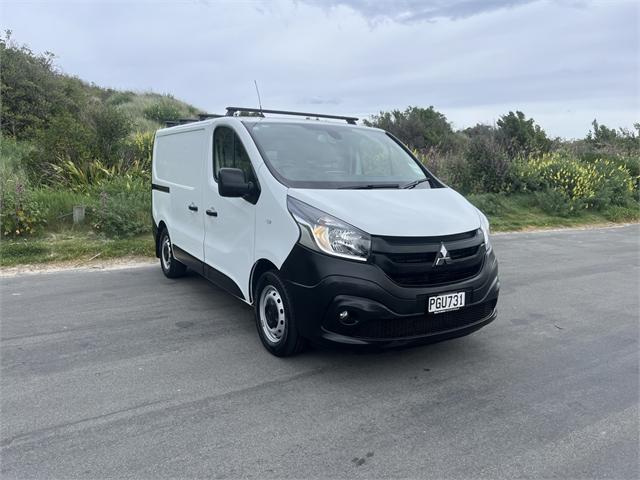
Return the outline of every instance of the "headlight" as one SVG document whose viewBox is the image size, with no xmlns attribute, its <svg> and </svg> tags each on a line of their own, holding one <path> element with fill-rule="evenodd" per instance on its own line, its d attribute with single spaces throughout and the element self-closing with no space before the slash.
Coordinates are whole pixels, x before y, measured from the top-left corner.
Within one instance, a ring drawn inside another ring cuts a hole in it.
<svg viewBox="0 0 640 480">
<path fill-rule="evenodd" d="M 483 235 L 487 254 L 492 250 L 492 246 L 490 240 L 490 225 L 488 220 L 486 216 L 478 209 L 478 214 L 480 218 L 481 228 Z"/>
<path fill-rule="evenodd" d="M 370 235 L 328 214 L 292 197 L 287 196 L 287 206 L 300 228 L 301 234 L 299 242 L 304 246 L 335 256 L 362 261 L 366 261 L 370 253 L 371 241 Z"/>
</svg>

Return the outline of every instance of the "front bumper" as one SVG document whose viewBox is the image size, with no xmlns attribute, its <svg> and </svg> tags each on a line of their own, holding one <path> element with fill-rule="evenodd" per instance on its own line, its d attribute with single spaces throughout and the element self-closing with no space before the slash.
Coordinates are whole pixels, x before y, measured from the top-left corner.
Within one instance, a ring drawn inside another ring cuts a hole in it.
<svg viewBox="0 0 640 480">
<path fill-rule="evenodd" d="M 301 335 L 314 342 L 391 347 L 414 343 L 429 343 L 466 335 L 488 324 L 496 318 L 496 306 L 499 293 L 498 264 L 493 252 L 486 254 L 482 268 L 477 275 L 459 282 L 427 287 L 403 287 L 393 281 L 377 266 L 370 263 L 346 260 L 318 253 L 297 244 L 281 268 L 281 274 L 289 291 Z M 466 307 L 456 311 L 427 315 L 427 300 L 433 294 L 466 291 Z M 339 318 L 339 313 L 345 311 L 350 312 L 346 321 Z"/>
</svg>

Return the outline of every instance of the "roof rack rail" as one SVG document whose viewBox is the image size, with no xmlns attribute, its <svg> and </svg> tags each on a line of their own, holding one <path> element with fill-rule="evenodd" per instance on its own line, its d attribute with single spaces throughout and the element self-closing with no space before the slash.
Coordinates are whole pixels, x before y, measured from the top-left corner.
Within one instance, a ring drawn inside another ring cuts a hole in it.
<svg viewBox="0 0 640 480">
<path fill-rule="evenodd" d="M 331 119 L 344 120 L 350 124 L 355 125 L 358 120 L 357 117 L 312 113 L 275 110 L 270 110 L 257 108 L 235 107 L 227 107 L 227 116 L 232 116 L 236 113 L 241 112 L 250 112 L 262 114 L 266 113 L 271 114 L 289 115 Z"/>
<path fill-rule="evenodd" d="M 220 118 L 225 116 L 226 115 L 218 114 L 200 113 L 199 115 L 198 113 L 199 120 L 204 120 L 212 118 Z"/>
<path fill-rule="evenodd" d="M 218 114 L 200 113 L 197 118 L 182 118 L 174 120 L 165 120 L 164 122 L 165 128 L 186 124 L 201 121 L 212 118 L 220 118 L 226 115 Z"/>
</svg>

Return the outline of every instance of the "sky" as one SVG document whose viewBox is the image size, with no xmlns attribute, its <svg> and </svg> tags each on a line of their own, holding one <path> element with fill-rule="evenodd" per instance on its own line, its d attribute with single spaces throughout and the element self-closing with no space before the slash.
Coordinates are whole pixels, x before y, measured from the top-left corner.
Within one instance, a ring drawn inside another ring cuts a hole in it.
<svg viewBox="0 0 640 480">
<path fill-rule="evenodd" d="M 60 70 L 105 87 L 172 94 L 210 113 L 221 113 L 227 105 L 258 106 L 253 80 L 257 80 L 264 108 L 354 115 L 361 117 L 410 105 L 437 108 L 459 129 L 481 123 L 494 124 L 501 115 L 516 109 L 535 119 L 552 137 L 584 138 L 594 118 L 610 127 L 630 127 L 640 120 L 640 2 L 621 0 L 341 0 L 185 1 L 36 1 L 0 0 L 0 27 L 12 30 L 14 40 L 29 45 L 35 52 L 54 52 Z"/>
</svg>

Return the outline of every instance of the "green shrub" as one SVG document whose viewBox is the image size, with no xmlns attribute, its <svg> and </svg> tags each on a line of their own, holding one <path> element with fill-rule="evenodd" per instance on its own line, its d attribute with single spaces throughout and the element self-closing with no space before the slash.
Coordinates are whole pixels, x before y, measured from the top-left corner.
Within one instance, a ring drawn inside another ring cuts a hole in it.
<svg viewBox="0 0 640 480">
<path fill-rule="evenodd" d="M 457 189 L 463 189 L 463 182 L 466 175 L 466 163 L 462 157 L 451 152 L 447 152 L 434 148 L 430 148 L 422 151 L 414 150 L 413 153 L 429 170 L 432 173 L 446 184 Z"/>
<path fill-rule="evenodd" d="M 95 157 L 103 160 L 106 164 L 110 165 L 122 156 L 120 155 L 125 147 L 125 140 L 131 131 L 132 127 L 132 123 L 128 115 L 120 109 L 110 106 L 96 108 L 92 115 L 92 119 L 95 126 L 95 141 L 93 148 Z"/>
<path fill-rule="evenodd" d="M 145 132 L 136 132 L 127 139 L 125 152 L 125 157 L 130 170 L 134 169 L 138 170 L 142 173 L 149 172 L 151 168 L 152 154 L 155 134 L 152 130 Z"/>
<path fill-rule="evenodd" d="M 549 189 L 542 191 L 534 192 L 535 204 L 544 212 L 551 215 L 566 216 L 576 213 L 575 206 L 571 201 L 564 191 L 557 189 Z"/>
<path fill-rule="evenodd" d="M 94 187 L 90 192 L 91 197 L 90 214 L 93 230 L 110 238 L 128 238 L 150 231 L 151 199 L 151 192 L 149 184 L 140 179 L 126 179 L 118 178 L 100 186 L 100 190 Z"/>
<path fill-rule="evenodd" d="M 464 156 L 466 163 L 466 167 L 462 182 L 465 191 L 486 192 L 503 192 L 511 190 L 511 161 L 506 152 L 501 146 L 494 133 L 492 131 L 487 135 L 474 136 L 470 141 Z"/>
<path fill-rule="evenodd" d="M 601 209 L 611 204 L 625 205 L 633 199 L 634 192 L 633 181 L 629 172 L 623 165 L 617 165 L 609 160 L 596 160 L 592 162 L 582 162 L 576 158 L 559 152 L 555 152 L 517 163 L 514 176 L 517 180 L 519 189 L 526 191 L 539 192 L 546 192 L 540 195 L 539 200 L 544 203 L 546 209 L 574 212 L 584 209 L 594 208 Z M 562 206 L 562 197 L 566 202 L 566 206 Z"/>
<path fill-rule="evenodd" d="M 505 208 L 504 202 L 505 200 L 505 196 L 498 194 L 488 193 L 486 194 L 470 194 L 466 197 L 471 203 L 485 214 L 489 216 L 499 215 L 504 212 Z"/>
<path fill-rule="evenodd" d="M 634 205 L 633 203 L 629 206 L 625 206 L 615 205 L 611 206 L 604 211 L 604 216 L 609 220 L 613 222 L 636 221 L 640 220 L 640 205 L 636 202 Z"/>
<path fill-rule="evenodd" d="M 120 92 L 116 92 L 107 98 L 106 103 L 112 106 L 117 106 L 131 102 L 135 98 L 136 94 L 132 92 L 128 91 L 122 91 Z"/>
<path fill-rule="evenodd" d="M 381 112 L 377 115 L 373 115 L 369 120 L 364 120 L 365 125 L 384 129 L 392 133 L 411 148 L 422 151 L 431 148 L 437 148 L 444 151 L 449 151 L 453 149 L 457 141 L 456 136 L 445 116 L 432 106 L 425 108 L 410 106 L 403 111 L 395 110 L 388 112 Z"/>
<path fill-rule="evenodd" d="M 0 219 L 1 235 L 4 237 L 20 237 L 33 236 L 40 233 L 45 225 L 46 221 L 41 211 L 41 205 L 33 199 L 29 191 L 26 187 L 24 183 L 7 181 L 4 184 L 0 193 Z"/>
<path fill-rule="evenodd" d="M 174 101 L 170 101 L 166 99 L 160 99 L 160 100 L 144 109 L 143 114 L 146 119 L 161 123 L 168 120 L 178 120 L 182 115 L 183 111 Z"/>
<path fill-rule="evenodd" d="M 511 111 L 507 114 L 501 116 L 497 122 L 498 128 L 498 135 L 502 144 L 508 153 L 512 158 L 516 158 L 520 156 L 527 156 L 531 154 L 538 154 L 550 151 L 551 143 L 543 129 L 531 118 L 527 119 L 523 112 L 519 111 L 513 112 Z"/>
<path fill-rule="evenodd" d="M 633 186 L 636 191 L 640 190 L 640 153 L 633 155 L 614 155 L 595 160 L 607 160 L 617 166 L 620 166 L 629 173 L 632 179 Z"/>
<path fill-rule="evenodd" d="M 18 175 L 22 176 L 21 180 L 24 180 L 23 159 L 29 155 L 33 148 L 32 142 L 22 140 L 17 140 L 8 136 L 0 135 L 0 178 L 10 178 Z"/>
</svg>

